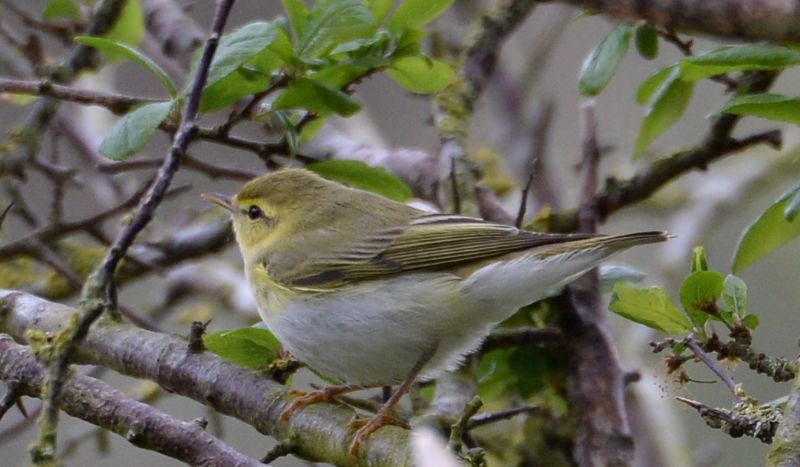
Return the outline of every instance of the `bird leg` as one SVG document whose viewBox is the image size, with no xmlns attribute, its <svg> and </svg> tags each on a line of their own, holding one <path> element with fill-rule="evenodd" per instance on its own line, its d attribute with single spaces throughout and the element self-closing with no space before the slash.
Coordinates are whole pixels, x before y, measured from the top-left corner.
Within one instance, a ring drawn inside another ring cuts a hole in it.
<svg viewBox="0 0 800 467">
<path fill-rule="evenodd" d="M 326 387 L 316 391 L 311 391 L 307 392 L 293 389 L 288 392 L 288 396 L 296 398 L 281 414 L 279 418 L 279 423 L 284 423 L 298 410 L 303 407 L 314 403 L 335 401 L 335 397 L 344 394 L 370 388 L 374 386 L 354 384 Z"/>
<path fill-rule="evenodd" d="M 389 424 L 401 426 L 408 428 L 407 424 L 401 422 L 392 416 L 392 411 L 402 398 L 410 389 L 412 385 L 421 371 L 433 355 L 434 352 L 426 352 L 417 362 L 403 381 L 375 415 L 368 419 L 356 419 L 347 424 L 349 428 L 360 427 L 354 437 L 349 448 L 349 455 L 354 458 L 356 457 L 360 446 L 371 434 L 383 426 Z"/>
</svg>

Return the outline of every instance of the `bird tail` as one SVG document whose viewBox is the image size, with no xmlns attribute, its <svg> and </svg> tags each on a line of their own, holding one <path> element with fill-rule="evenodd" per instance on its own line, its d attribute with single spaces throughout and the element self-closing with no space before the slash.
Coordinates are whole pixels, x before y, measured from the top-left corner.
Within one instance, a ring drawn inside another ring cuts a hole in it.
<svg viewBox="0 0 800 467">
<path fill-rule="evenodd" d="M 504 308 L 511 311 L 542 298 L 549 292 L 566 284 L 606 259 L 633 246 L 662 242 L 672 237 L 664 231 L 648 231 L 618 235 L 600 235 L 587 238 L 542 246 L 512 259 L 493 263 L 473 273 L 463 284 L 464 293 L 477 302 L 483 303 L 486 308 Z"/>
</svg>

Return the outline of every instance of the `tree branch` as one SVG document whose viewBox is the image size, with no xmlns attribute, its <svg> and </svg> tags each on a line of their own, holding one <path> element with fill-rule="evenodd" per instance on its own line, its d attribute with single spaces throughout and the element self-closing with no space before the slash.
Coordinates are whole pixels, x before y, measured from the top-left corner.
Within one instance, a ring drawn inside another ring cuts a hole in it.
<svg viewBox="0 0 800 467">
<path fill-rule="evenodd" d="M 771 467 L 787 467 L 796 466 L 800 455 L 800 370 L 796 361 L 794 368 L 797 375 L 794 379 L 789 395 L 789 399 L 783 412 L 783 417 L 779 425 L 768 456 L 767 465 Z"/>
<path fill-rule="evenodd" d="M 475 178 L 468 158 L 467 139 L 469 123 L 475 103 L 480 96 L 495 67 L 501 46 L 505 40 L 527 16 L 538 2 L 534 0 L 508 0 L 501 2 L 489 13 L 479 19 L 474 36 L 461 54 L 461 66 L 458 73 L 449 84 L 435 99 L 433 109 L 433 118 L 439 137 L 438 157 L 441 180 L 454 180 L 456 185 L 446 189 L 444 193 L 456 193 L 464 215 L 479 216 L 479 205 L 475 192 Z"/>
<path fill-rule="evenodd" d="M 48 96 L 59 100 L 104 107 L 116 114 L 123 114 L 127 112 L 134 106 L 147 103 L 160 102 L 156 99 L 129 96 L 120 94 L 86 90 L 54 83 L 49 80 L 20 80 L 0 78 L 0 92 L 4 92 L 27 95 Z"/>
<path fill-rule="evenodd" d="M 348 449 L 354 433 L 345 426 L 356 415 L 352 410 L 338 405 L 325 403 L 315 404 L 296 413 L 284 424 L 278 423 L 279 416 L 291 402 L 286 396 L 284 387 L 263 375 L 241 368 L 209 352 L 194 354 L 188 352 L 186 341 L 175 336 L 147 331 L 128 325 L 105 322 L 92 328 L 75 357 L 77 362 L 104 366 L 131 377 L 152 380 L 170 391 L 211 407 L 221 413 L 237 418 L 254 427 L 260 432 L 282 440 L 292 438 L 297 442 L 297 456 L 313 461 L 350 465 Z M 31 333 L 57 334 L 68 325 L 73 309 L 27 294 L 0 290 L 0 332 L 7 332 L 21 342 Z M 408 431 L 391 426 L 382 428 L 371 436 L 359 450 L 359 462 L 377 465 L 408 465 L 411 457 L 407 449 Z"/>
<path fill-rule="evenodd" d="M 736 139 L 730 136 L 741 117 L 735 115 L 724 114 L 714 118 L 711 126 L 703 141 L 695 147 L 658 159 L 646 168 L 627 180 L 610 179 L 606 181 L 605 187 L 597 194 L 593 202 L 599 221 L 603 221 L 610 215 L 618 210 L 648 198 L 667 183 L 684 174 L 695 169 L 704 170 L 713 162 L 751 146 L 764 143 L 776 148 L 780 147 L 782 139 L 779 129 L 754 134 L 742 139 Z M 740 88 L 752 93 L 762 92 L 769 88 L 776 77 L 775 73 L 765 72 L 754 72 L 742 81 Z M 578 210 L 571 210 L 555 214 L 546 220 L 553 231 L 574 231 L 578 226 Z"/>
<path fill-rule="evenodd" d="M 60 397 L 60 406 L 66 413 L 106 429 L 126 438 L 133 445 L 163 454 L 191 465 L 214 466 L 223 465 L 254 466 L 263 465 L 258 461 L 242 454 L 227 444 L 206 432 L 195 423 L 182 421 L 163 413 L 144 403 L 134 400 L 120 391 L 99 380 L 83 375 L 76 374 L 67 379 Z M 16 344 L 7 336 L 0 336 L 0 379 L 15 382 L 15 388 L 22 394 L 33 397 L 40 397 L 45 380 L 45 370 L 28 347 Z"/>
<path fill-rule="evenodd" d="M 631 464 L 633 456 L 633 444 L 624 401 L 624 376 L 608 325 L 600 291 L 598 273 L 595 269 L 587 273 L 565 288 L 565 292 L 556 299 L 560 313 L 560 326 L 564 333 L 562 355 L 567 374 L 567 398 L 570 409 L 570 415 L 577 429 L 572 455 L 575 462 L 582 466 L 626 466 Z M 597 126 L 593 104 L 589 103 L 582 108 L 583 177 L 578 222 L 581 232 L 595 233 L 597 222 L 597 212 L 592 206 L 598 174 L 600 152 L 597 142 Z"/>
<path fill-rule="evenodd" d="M 676 29 L 697 32 L 721 37 L 756 41 L 765 40 L 784 42 L 800 42 L 800 7 L 796 2 L 789 0 L 722 0 L 706 1 L 684 0 L 554 0 L 597 11 L 615 18 L 632 21 L 644 20 L 650 23 Z"/>
</svg>

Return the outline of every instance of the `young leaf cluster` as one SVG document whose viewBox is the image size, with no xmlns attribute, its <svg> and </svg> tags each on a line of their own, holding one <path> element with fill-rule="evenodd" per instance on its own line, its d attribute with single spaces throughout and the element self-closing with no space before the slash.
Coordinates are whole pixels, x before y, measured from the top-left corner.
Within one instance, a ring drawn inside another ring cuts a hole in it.
<svg viewBox="0 0 800 467">
<path fill-rule="evenodd" d="M 735 47 L 726 46 L 699 55 L 683 57 L 677 62 L 659 70 L 643 81 L 636 92 L 635 101 L 646 108 L 633 151 L 634 157 L 643 154 L 654 141 L 681 118 L 691 99 L 695 83 L 701 80 L 736 72 L 768 71 L 779 71 L 800 64 L 800 51 L 779 45 L 755 44 Z M 635 28 L 625 23 L 616 26 L 595 46 L 584 61 L 579 74 L 579 89 L 583 95 L 597 96 L 611 80 L 618 65 L 627 52 L 633 35 L 638 53 L 646 59 L 653 59 L 658 53 L 658 34 L 653 26 L 643 25 Z M 732 99 L 714 112 L 753 116 L 800 125 L 800 98 L 768 93 L 749 95 L 747 89 L 740 89 Z"/>
<path fill-rule="evenodd" d="M 757 316 L 747 312 L 747 287 L 743 280 L 732 274 L 725 276 L 718 271 L 710 270 L 702 246 L 694 250 L 691 272 L 682 283 L 679 294 L 681 309 L 676 305 L 665 291 L 658 287 L 646 287 L 621 281 L 615 285 L 609 309 L 623 317 L 663 332 L 674 335 L 690 332 L 702 337 L 706 335 L 707 322 L 712 321 L 721 323 L 730 330 L 741 328 L 754 329 L 758 324 Z"/>
<path fill-rule="evenodd" d="M 258 99 L 268 97 L 261 106 L 245 117 L 261 121 L 274 121 L 287 132 L 285 138 L 293 153 L 298 140 L 309 137 L 325 117 L 333 115 L 349 116 L 361 110 L 361 103 L 351 95 L 352 85 L 376 72 L 383 71 L 400 86 L 413 93 L 433 93 L 443 88 L 454 75 L 450 64 L 427 57 L 422 51 L 423 27 L 438 16 L 451 4 L 452 0 L 404 0 L 390 13 L 392 2 L 384 0 L 316 0 L 310 8 L 300 0 L 283 0 L 285 15 L 268 22 L 260 21 L 247 24 L 223 36 L 211 65 L 200 105 L 201 113 L 220 111 L 250 96 Z M 164 70 L 135 48 L 137 41 L 106 37 L 77 37 L 80 43 L 129 60 L 143 67 L 163 85 L 171 99 L 165 102 L 141 106 L 119 120 L 101 144 L 100 151 L 109 158 L 122 160 L 139 151 L 159 126 L 172 115 L 169 109 L 179 109 L 187 90 L 180 92 Z M 196 62 L 186 82 L 191 82 Z M 307 133 L 296 134 L 303 128 Z"/>
</svg>

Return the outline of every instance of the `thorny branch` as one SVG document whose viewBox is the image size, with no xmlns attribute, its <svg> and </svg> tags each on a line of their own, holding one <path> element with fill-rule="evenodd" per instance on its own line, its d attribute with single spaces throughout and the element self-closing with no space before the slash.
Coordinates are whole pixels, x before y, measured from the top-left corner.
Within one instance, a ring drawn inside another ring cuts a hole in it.
<svg viewBox="0 0 800 467">
<path fill-rule="evenodd" d="M 233 4 L 233 0 L 218 0 L 210 35 L 206 42 L 183 114 L 171 148 L 152 186 L 141 200 L 138 208 L 130 223 L 122 230 L 100 265 L 85 284 L 76 324 L 64 330 L 64 342 L 50 366 L 46 396 L 40 422 L 40 434 L 37 443 L 31 450 L 34 462 L 54 460 L 60 396 L 71 360 L 94 322 L 107 310 L 116 309 L 116 295 L 114 275 L 118 265 L 137 236 L 151 220 L 164 197 L 179 166 L 180 159 L 197 132 L 195 121 L 203 88 L 219 39 Z"/>
</svg>

